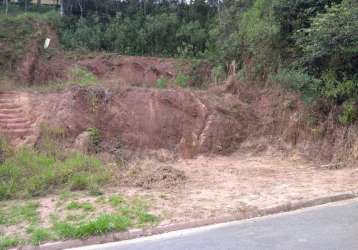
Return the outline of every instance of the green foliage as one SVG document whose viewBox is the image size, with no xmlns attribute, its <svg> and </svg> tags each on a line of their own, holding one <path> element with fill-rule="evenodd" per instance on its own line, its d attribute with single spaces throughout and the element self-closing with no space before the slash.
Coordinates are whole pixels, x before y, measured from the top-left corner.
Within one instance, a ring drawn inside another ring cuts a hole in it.
<svg viewBox="0 0 358 250">
<path fill-rule="evenodd" d="M 41 124 L 40 131 L 40 137 L 38 141 L 35 146 L 37 150 L 52 158 L 57 158 L 61 159 L 65 158 L 65 154 L 63 145 L 66 137 L 66 134 L 64 129 L 60 127 L 57 128 L 48 126 L 47 124 Z"/>
<path fill-rule="evenodd" d="M 22 42 L 34 37 L 34 33 L 36 20 L 26 15 L 22 15 L 15 17 L 0 15 L 0 70 L 4 70 L 13 67 L 16 62 L 26 53 L 25 49 Z"/>
<path fill-rule="evenodd" d="M 98 129 L 96 128 L 88 128 L 87 131 L 89 132 L 91 147 L 93 152 L 97 153 L 99 152 L 101 148 L 100 146 L 102 139 L 101 135 Z"/>
<path fill-rule="evenodd" d="M 7 225 L 14 225 L 19 223 L 26 222 L 33 224 L 39 221 L 39 216 L 37 210 L 39 206 L 39 204 L 35 202 L 28 202 L 28 203 L 20 205 L 14 206 L 11 205 L 7 207 L 0 208 L 0 224 Z"/>
<path fill-rule="evenodd" d="M 167 79 L 163 76 L 161 76 L 156 82 L 156 87 L 162 89 L 166 88 L 167 86 Z"/>
<path fill-rule="evenodd" d="M 7 143 L 7 139 L 1 136 L 0 137 L 0 164 L 4 163 L 5 159 L 11 155 L 12 151 L 10 146 L 8 142 Z"/>
<path fill-rule="evenodd" d="M 221 64 L 218 65 L 214 67 L 213 68 L 211 72 L 211 80 L 216 84 L 224 80 L 226 76 L 226 74 L 225 67 Z"/>
<path fill-rule="evenodd" d="M 52 238 L 52 235 L 49 229 L 41 228 L 36 228 L 32 230 L 31 229 L 30 240 L 31 238 L 31 243 L 35 245 L 40 245 L 40 244 L 49 240 Z"/>
<path fill-rule="evenodd" d="M 280 69 L 276 74 L 270 74 L 269 79 L 272 83 L 277 83 L 287 88 L 297 91 L 301 92 L 303 97 L 305 101 L 309 102 L 313 100 L 313 99 L 317 94 L 317 90 L 321 82 L 320 80 L 314 78 L 308 74 L 302 71 L 286 69 Z"/>
<path fill-rule="evenodd" d="M 343 1 L 341 4 L 333 5 L 312 19 L 310 27 L 300 30 L 297 34 L 297 43 L 303 51 L 304 55 L 302 59 L 303 63 L 307 66 L 313 74 L 320 76 L 324 71 L 333 70 L 337 75 L 338 79 L 342 79 L 344 77 L 352 79 L 351 77 L 355 74 L 358 65 L 356 59 L 358 55 L 358 7 L 354 5 L 351 1 Z"/>
<path fill-rule="evenodd" d="M 358 117 L 358 108 L 355 101 L 349 100 L 351 101 L 346 101 L 343 105 L 343 109 L 341 113 L 338 118 L 339 122 L 344 125 L 349 125 L 357 121 Z"/>
<path fill-rule="evenodd" d="M 19 238 L 18 237 L 8 236 L 1 236 L 0 234 L 0 250 L 4 250 L 8 249 L 12 247 L 16 247 L 20 242 Z"/>
<path fill-rule="evenodd" d="M 81 202 L 73 201 L 69 203 L 66 208 L 69 210 L 73 210 L 82 209 L 85 211 L 93 211 L 94 209 L 93 205 L 91 203 L 87 202 Z"/>
<path fill-rule="evenodd" d="M 343 79 L 342 81 L 338 80 L 337 78 L 338 78 L 335 72 L 331 70 L 324 72 L 322 76 L 323 83 L 320 87 L 321 94 L 326 97 L 337 102 L 337 103 L 341 103 L 349 99 L 358 97 L 358 80 Z"/>
<path fill-rule="evenodd" d="M 124 203 L 124 199 L 121 196 L 117 195 L 113 195 L 109 197 L 109 203 L 112 205 L 110 206 L 116 207 Z"/>
<path fill-rule="evenodd" d="M 60 237 L 65 238 L 84 238 L 89 236 L 98 235 L 110 232 L 117 231 L 122 231 L 127 229 L 131 224 L 131 220 L 127 217 L 119 215 L 111 214 L 103 214 L 97 218 L 87 223 L 82 224 L 78 225 L 71 224 L 67 222 L 58 222 L 54 224 L 54 229 Z"/>
<path fill-rule="evenodd" d="M 72 22 L 67 27 L 65 22 L 63 25 L 62 23 L 60 40 L 62 45 L 66 48 L 78 49 L 99 50 L 101 47 L 101 40 L 103 35 L 100 24 L 94 21 L 89 20 L 82 18 L 72 26 Z"/>
<path fill-rule="evenodd" d="M 98 80 L 96 76 L 91 72 L 86 69 L 78 67 L 74 67 L 76 68 L 71 69 L 70 76 L 71 74 L 71 79 L 73 80 L 75 84 L 77 84 L 81 86 L 86 86 L 93 85 L 98 83 Z"/>
<path fill-rule="evenodd" d="M 90 156 L 82 155 L 77 153 L 69 155 L 66 159 L 57 159 L 29 149 L 21 149 L 14 155 L 6 160 L 0 167 L 0 200 L 25 197 L 32 197 L 46 194 L 55 188 L 77 190 L 89 190 L 94 185 L 102 184 L 110 177 L 100 161 Z"/>
<path fill-rule="evenodd" d="M 185 86 L 186 88 L 189 82 L 189 76 L 181 72 L 178 72 L 175 80 L 176 85 L 177 85 L 184 88 Z"/>
</svg>

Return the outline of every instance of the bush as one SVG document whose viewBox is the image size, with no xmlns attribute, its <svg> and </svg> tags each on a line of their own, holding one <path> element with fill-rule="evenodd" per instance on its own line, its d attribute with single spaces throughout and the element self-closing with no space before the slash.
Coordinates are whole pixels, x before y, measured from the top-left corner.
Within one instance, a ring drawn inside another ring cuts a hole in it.
<svg viewBox="0 0 358 250">
<path fill-rule="evenodd" d="M 166 88 L 167 86 L 167 79 L 165 77 L 161 76 L 156 82 L 156 87 L 162 89 Z"/>
<path fill-rule="evenodd" d="M 325 12 L 319 14 L 312 19 L 310 27 L 300 30 L 297 34 L 297 43 L 302 50 L 304 55 L 302 59 L 304 65 L 307 66 L 311 73 L 320 76 L 324 71 L 331 70 L 337 74 L 338 80 L 345 78 L 352 78 L 357 72 L 358 62 L 357 64 L 358 48 L 358 9 L 354 2 L 349 0 L 345 0 L 340 4 L 336 4 L 326 8 Z"/>
<path fill-rule="evenodd" d="M 102 138 L 100 133 L 98 129 L 96 128 L 88 128 L 87 131 L 89 132 L 91 148 L 90 147 L 90 151 L 95 152 L 93 153 L 98 153 L 101 149 L 101 145 Z"/>
<path fill-rule="evenodd" d="M 341 113 L 338 118 L 339 122 L 344 125 L 349 125 L 354 123 L 358 118 L 358 109 L 356 104 L 355 101 L 346 101 L 343 105 L 343 109 Z"/>
<path fill-rule="evenodd" d="M 345 101 L 353 98 L 353 99 L 358 97 L 358 80 L 352 80 L 348 79 L 338 80 L 338 78 L 336 74 L 333 70 L 329 70 L 329 71 L 324 72 L 322 77 L 323 83 L 321 87 L 320 85 L 321 90 L 321 94 L 325 97 L 330 99 L 336 102 L 337 103 L 342 103 Z"/>
<path fill-rule="evenodd" d="M 221 64 L 218 65 L 214 67 L 213 68 L 211 72 L 211 80 L 216 84 L 217 84 L 225 79 L 226 75 L 225 67 Z"/>
<path fill-rule="evenodd" d="M 189 80 L 189 76 L 186 75 L 180 72 L 179 71 L 176 77 L 175 82 L 178 86 L 183 87 L 187 87 Z"/>
<path fill-rule="evenodd" d="M 276 74 L 269 74 L 269 80 L 275 83 L 277 83 L 287 88 L 297 91 L 301 92 L 303 97 L 305 101 L 310 102 L 313 98 L 319 94 L 318 92 L 321 81 L 318 79 L 316 79 L 311 76 L 303 71 L 286 69 L 280 69 Z"/>
<path fill-rule="evenodd" d="M 61 27 L 60 37 L 60 41 L 64 48 L 71 49 L 80 49 L 97 50 L 101 49 L 102 45 L 102 40 L 103 34 L 101 29 L 101 25 L 96 21 L 82 18 L 73 25 L 70 24 L 74 21 L 73 19 L 65 20 Z M 68 21 L 68 24 L 65 22 Z"/>
</svg>

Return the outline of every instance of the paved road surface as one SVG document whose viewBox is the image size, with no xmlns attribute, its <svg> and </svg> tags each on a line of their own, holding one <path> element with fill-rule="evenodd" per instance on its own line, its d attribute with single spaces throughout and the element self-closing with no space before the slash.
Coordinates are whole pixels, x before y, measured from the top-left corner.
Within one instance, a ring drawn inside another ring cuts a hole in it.
<svg viewBox="0 0 358 250">
<path fill-rule="evenodd" d="M 268 249 L 291 250 L 354 250 L 358 249 L 358 200 L 354 200 L 333 204 L 320 206 L 315 208 L 305 209 L 299 211 L 236 222 L 215 225 L 201 228 L 185 230 L 154 236 L 132 240 L 93 246 L 79 248 L 75 250 L 179 250 L 229 250 L 233 249 L 252 250 L 264 250 Z"/>
</svg>

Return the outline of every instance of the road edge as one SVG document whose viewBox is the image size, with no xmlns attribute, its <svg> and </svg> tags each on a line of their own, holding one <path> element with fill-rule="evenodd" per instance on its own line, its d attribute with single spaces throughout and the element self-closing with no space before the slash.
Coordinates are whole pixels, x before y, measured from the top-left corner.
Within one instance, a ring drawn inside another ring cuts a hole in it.
<svg viewBox="0 0 358 250">
<path fill-rule="evenodd" d="M 148 229 L 137 229 L 124 232 L 112 233 L 104 235 L 91 237 L 86 239 L 61 241 L 50 243 L 38 246 L 26 246 L 17 248 L 23 250 L 59 250 L 84 246 L 108 243 L 118 241 L 128 240 L 137 238 L 161 234 L 175 231 L 217 224 L 243 220 L 270 215 L 293 211 L 298 209 L 307 208 L 330 203 L 335 202 L 358 198 L 358 190 L 356 191 L 350 191 L 303 201 L 290 202 L 280 205 L 263 209 L 259 209 L 234 215 L 185 223 L 175 224 L 160 226 Z"/>
</svg>

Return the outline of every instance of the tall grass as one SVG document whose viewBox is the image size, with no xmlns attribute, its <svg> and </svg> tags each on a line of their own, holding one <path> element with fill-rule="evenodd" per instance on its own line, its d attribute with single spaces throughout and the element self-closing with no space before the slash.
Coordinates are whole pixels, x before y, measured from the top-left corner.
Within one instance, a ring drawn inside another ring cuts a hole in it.
<svg viewBox="0 0 358 250">
<path fill-rule="evenodd" d="M 70 154 L 64 159 L 57 159 L 46 154 L 25 148 L 20 150 L 7 159 L 0 166 L 0 200 L 19 198 L 42 196 L 56 189 L 85 190 L 90 190 L 101 185 L 110 177 L 105 168 L 99 160 L 91 156 L 75 153 Z"/>
</svg>

